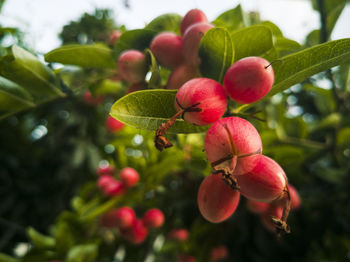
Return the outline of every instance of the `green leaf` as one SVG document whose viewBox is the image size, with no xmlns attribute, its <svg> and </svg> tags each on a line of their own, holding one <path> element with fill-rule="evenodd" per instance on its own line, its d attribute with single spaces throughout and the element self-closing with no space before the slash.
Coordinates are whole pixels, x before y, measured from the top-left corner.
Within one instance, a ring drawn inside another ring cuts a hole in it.
<svg viewBox="0 0 350 262">
<path fill-rule="evenodd" d="M 13 258 L 14 257 L 9 256 L 6 254 L 0 253 L 0 262 L 18 262 L 21 260 L 17 259 Z"/>
<path fill-rule="evenodd" d="M 226 29 L 222 28 L 212 28 L 205 34 L 201 40 L 199 50 L 199 55 L 201 59 L 200 70 L 203 76 L 214 79 L 219 82 L 222 82 L 225 73 L 229 67 L 233 64 L 234 58 L 234 47 L 230 35 Z"/>
<path fill-rule="evenodd" d="M 13 82 L 5 78 L 1 77 L 0 78 L 0 112 L 2 111 L 6 112 L 11 111 L 17 111 L 21 109 L 29 107 L 33 107 L 34 105 L 32 96 L 24 89 L 20 86 Z"/>
<path fill-rule="evenodd" d="M 271 31 L 273 35 L 273 36 L 278 37 L 282 37 L 283 35 L 283 34 L 279 27 L 275 24 L 270 21 L 263 21 L 263 22 L 259 24 L 269 28 Z"/>
<path fill-rule="evenodd" d="M 159 32 L 166 31 L 170 31 L 174 32 L 178 34 L 180 33 L 180 26 L 182 18 L 183 17 L 175 13 L 167 13 L 169 14 L 164 14 L 157 17 L 150 22 L 145 28 L 145 29 L 152 30 Z"/>
<path fill-rule="evenodd" d="M 163 123 L 167 122 L 176 112 L 174 105 L 176 90 L 166 90 L 157 89 L 153 90 L 147 90 L 134 92 L 127 95 L 115 102 L 110 111 L 111 116 L 128 125 L 138 128 L 154 131 Z M 207 127 L 201 127 L 190 124 L 181 119 L 177 119 L 172 127 L 168 131 L 168 133 L 192 133 L 203 132 L 209 128 Z"/>
<path fill-rule="evenodd" d="M 153 30 L 143 29 L 135 29 L 137 30 L 132 30 L 124 32 L 121 36 L 116 43 L 114 47 L 115 49 L 115 57 L 119 57 L 120 54 L 124 51 L 130 49 L 134 49 L 142 51 L 150 46 L 150 44 L 153 38 L 158 32 Z"/>
<path fill-rule="evenodd" d="M 240 4 L 234 8 L 227 11 L 221 14 L 212 22 L 215 26 L 220 27 L 225 27 L 229 29 L 231 31 L 236 30 L 242 28 L 246 26 L 244 15 L 244 13 Z"/>
<path fill-rule="evenodd" d="M 329 42 L 315 46 L 281 58 L 284 63 L 275 63 L 273 67 L 275 74 L 275 82 L 272 89 L 268 95 L 269 97 L 286 89 L 294 85 L 315 74 L 326 70 L 337 65 L 350 61 L 350 39 L 349 38 Z"/>
<path fill-rule="evenodd" d="M 94 261 L 98 254 L 98 246 L 95 244 L 87 244 L 85 245 L 79 245 L 72 248 L 69 252 L 67 256 L 67 262 L 90 262 Z"/>
<path fill-rule="evenodd" d="M 345 127 L 343 128 L 338 132 L 337 137 L 337 145 L 341 145 L 349 143 L 350 139 L 350 127 Z"/>
<path fill-rule="evenodd" d="M 275 47 L 278 53 L 278 57 L 284 56 L 296 51 L 301 48 L 301 45 L 297 42 L 293 40 L 287 38 L 281 37 L 275 37 Z"/>
<path fill-rule="evenodd" d="M 86 45 L 73 44 L 71 45 L 66 45 L 58 48 L 51 51 L 45 55 L 45 61 L 50 62 L 56 62 L 64 64 L 75 65 L 87 68 L 115 68 L 116 64 L 112 55 L 112 50 L 102 44 Z"/>
<path fill-rule="evenodd" d="M 60 96 L 65 96 L 58 88 L 58 82 L 54 74 L 50 68 L 43 64 L 33 55 L 27 51 L 15 45 L 11 49 L 12 53 L 4 57 L 0 61 L 0 74 L 16 83 L 20 85 L 32 94 L 36 100 L 46 100 L 49 98 Z"/>
<path fill-rule="evenodd" d="M 51 237 L 45 236 L 35 230 L 34 228 L 30 227 L 29 227 L 27 231 L 29 237 L 36 248 L 51 248 L 55 246 L 55 239 Z"/>
<path fill-rule="evenodd" d="M 150 49 L 146 49 L 146 53 L 148 57 L 148 64 L 150 64 L 150 67 L 151 77 L 148 84 L 148 87 L 152 89 L 153 88 L 160 88 L 161 82 L 161 78 L 158 63 L 157 65 L 157 61 Z"/>
<path fill-rule="evenodd" d="M 273 38 L 271 30 L 268 27 L 260 25 L 255 25 L 239 30 L 231 32 L 231 36 L 235 49 L 235 60 L 238 60 L 244 57 L 251 56 L 261 56 L 274 47 L 273 46 Z"/>
</svg>

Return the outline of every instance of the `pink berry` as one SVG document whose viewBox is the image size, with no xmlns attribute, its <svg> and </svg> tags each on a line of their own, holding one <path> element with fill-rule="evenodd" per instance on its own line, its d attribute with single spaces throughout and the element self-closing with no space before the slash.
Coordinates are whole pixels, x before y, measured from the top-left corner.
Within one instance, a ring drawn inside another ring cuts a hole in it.
<svg viewBox="0 0 350 262">
<path fill-rule="evenodd" d="M 217 246 L 211 249 L 210 256 L 210 261 L 212 262 L 221 261 L 228 258 L 229 254 L 228 248 L 226 246 L 222 245 L 218 246 Z"/>
<path fill-rule="evenodd" d="M 281 196 L 285 188 L 287 183 L 287 179 L 285 174 L 282 168 L 272 159 L 263 155 L 261 155 L 255 166 L 252 170 L 245 174 L 237 176 L 237 182 L 240 188 L 240 193 L 244 196 L 251 200 L 259 202 L 270 202 Z"/>
<path fill-rule="evenodd" d="M 139 83 L 137 83 L 131 84 L 128 88 L 126 92 L 128 94 L 133 92 L 142 90 L 147 89 L 147 83 L 143 82 Z"/>
<path fill-rule="evenodd" d="M 194 67 L 186 64 L 182 64 L 175 68 L 169 76 L 168 81 L 166 87 L 168 89 L 178 89 L 184 84 L 188 81 L 200 75 L 197 67 Z"/>
<path fill-rule="evenodd" d="M 107 187 L 107 186 L 115 181 L 114 177 L 113 177 L 110 175 L 102 175 L 98 178 L 98 182 L 97 183 L 99 188 L 102 190 Z"/>
<path fill-rule="evenodd" d="M 265 227 L 267 229 L 272 232 L 274 232 L 276 231 L 276 227 L 272 221 L 271 217 L 275 217 L 281 219 L 282 217 L 283 211 L 283 207 L 278 206 L 274 205 L 270 205 L 267 211 L 261 215 L 261 219 L 262 223 Z"/>
<path fill-rule="evenodd" d="M 179 65 L 183 62 L 182 49 L 182 38 L 174 33 L 170 32 L 163 32 L 156 35 L 151 42 L 150 49 L 156 58 L 159 64 L 167 68 L 173 69 Z"/>
<path fill-rule="evenodd" d="M 148 232 L 147 228 L 144 226 L 142 220 L 138 219 L 136 219 L 134 223 L 131 227 L 124 230 L 121 230 L 122 235 L 133 244 L 140 244 L 146 239 Z"/>
<path fill-rule="evenodd" d="M 248 210 L 252 212 L 252 213 L 259 214 L 263 214 L 269 208 L 269 204 L 268 203 L 264 203 L 258 202 L 252 200 L 248 200 L 247 202 L 247 206 Z"/>
<path fill-rule="evenodd" d="M 120 37 L 122 33 L 122 32 L 118 30 L 116 30 L 112 31 L 112 32 L 109 39 L 109 43 L 110 45 L 114 45 Z"/>
<path fill-rule="evenodd" d="M 169 232 L 168 237 L 170 239 L 172 239 L 180 241 L 186 241 L 188 238 L 189 234 L 188 230 L 184 229 L 173 229 L 173 230 Z"/>
<path fill-rule="evenodd" d="M 182 109 L 192 108 L 190 107 L 194 106 L 194 108 L 200 109 L 200 112 L 185 112 L 183 115 L 185 120 L 190 123 L 203 126 L 204 125 L 208 125 L 218 120 L 225 113 L 227 105 L 227 100 L 225 92 L 221 85 L 217 82 L 211 79 L 207 78 L 195 78 L 185 83 L 178 91 L 176 95 L 175 108 L 179 111 Z M 199 104 L 196 106 L 193 105 Z"/>
<path fill-rule="evenodd" d="M 122 182 L 117 180 L 113 180 L 115 181 L 112 181 L 107 185 L 104 187 L 104 194 L 107 196 L 115 196 L 123 194 L 125 192 L 125 188 Z"/>
<path fill-rule="evenodd" d="M 186 13 L 186 14 L 183 18 L 180 25 L 181 35 L 185 35 L 184 34 L 188 27 L 189 27 L 194 24 L 205 22 L 203 23 L 208 23 L 208 20 L 204 12 L 198 9 L 193 9 Z"/>
<path fill-rule="evenodd" d="M 99 166 L 98 171 L 97 169 L 97 173 L 99 176 L 106 175 L 113 175 L 115 171 L 115 170 L 114 166 L 109 165 L 105 165 L 103 166 Z"/>
<path fill-rule="evenodd" d="M 115 215 L 115 225 L 122 229 L 130 228 L 134 223 L 136 219 L 136 217 L 135 213 L 133 209 L 129 207 L 124 207 L 117 209 Z"/>
<path fill-rule="evenodd" d="M 144 82 L 148 69 L 146 56 L 141 52 L 137 50 L 126 50 L 119 56 L 118 63 L 118 71 L 120 75 L 124 80 L 129 82 L 132 83 L 137 83 Z"/>
<path fill-rule="evenodd" d="M 123 123 L 110 116 L 109 115 L 106 121 L 106 126 L 107 130 L 111 132 L 115 132 L 119 131 L 123 129 L 124 125 Z"/>
<path fill-rule="evenodd" d="M 200 62 L 201 62 L 198 54 L 200 42 L 205 33 L 210 29 L 214 27 L 212 24 L 206 23 L 196 23 L 188 28 L 185 32 L 183 36 L 183 42 L 182 46 L 183 54 L 186 64 L 187 63 L 193 66 L 199 66 Z"/>
<path fill-rule="evenodd" d="M 269 62 L 262 58 L 258 57 L 247 57 L 237 61 L 226 71 L 224 79 L 224 86 L 230 98 L 235 101 L 239 103 L 246 104 L 252 103 L 261 99 L 269 92 L 272 87 L 274 80 L 274 73 L 272 67 Z"/>
<path fill-rule="evenodd" d="M 233 214 L 237 207 L 239 202 L 240 196 L 239 192 L 235 191 L 228 187 L 226 183 L 222 179 L 220 175 L 208 175 L 202 182 L 199 188 L 197 200 L 198 206 L 201 213 L 204 218 L 213 223 L 218 223 L 223 221 L 229 218 Z"/>
<path fill-rule="evenodd" d="M 113 228 L 118 226 L 117 223 L 117 210 L 115 209 L 113 209 L 109 211 L 101 216 L 99 222 L 103 227 L 109 228 Z"/>
<path fill-rule="evenodd" d="M 138 182 L 139 180 L 139 176 L 138 172 L 134 169 L 129 167 L 125 167 L 127 168 L 123 168 L 120 173 L 120 179 L 123 183 L 125 187 L 131 187 L 135 186 Z"/>
<path fill-rule="evenodd" d="M 215 122 L 208 130 L 205 139 L 205 151 L 209 161 L 213 167 L 217 166 L 219 170 L 220 164 L 224 164 L 227 162 L 221 162 L 225 159 L 227 159 L 232 155 L 232 167 L 237 175 L 243 174 L 254 168 L 262 150 L 262 144 L 260 136 L 258 132 L 250 122 L 244 119 L 237 117 L 226 117 Z"/>
<path fill-rule="evenodd" d="M 86 91 L 84 94 L 84 99 L 87 104 L 92 105 L 97 105 L 102 103 L 104 99 L 105 98 L 101 95 L 94 97 L 92 95 L 90 91 Z"/>
<path fill-rule="evenodd" d="M 162 211 L 156 208 L 154 208 L 149 210 L 144 214 L 143 221 L 144 225 L 148 228 L 157 228 L 162 226 L 164 222 L 164 215 Z"/>
</svg>

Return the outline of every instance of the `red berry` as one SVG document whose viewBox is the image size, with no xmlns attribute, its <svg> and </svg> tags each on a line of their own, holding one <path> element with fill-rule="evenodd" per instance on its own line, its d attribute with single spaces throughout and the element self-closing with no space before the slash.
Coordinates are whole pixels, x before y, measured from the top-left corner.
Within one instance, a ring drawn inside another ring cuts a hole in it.
<svg viewBox="0 0 350 262">
<path fill-rule="evenodd" d="M 213 223 L 218 223 L 223 221 L 230 217 L 233 214 L 237 207 L 239 202 L 240 196 L 239 192 L 235 191 L 228 187 L 222 179 L 220 175 L 208 175 L 202 182 L 199 188 L 197 200 L 199 209 L 203 217 L 209 221 Z"/>
<path fill-rule="evenodd" d="M 205 33 L 210 29 L 214 27 L 212 24 L 206 23 L 196 23 L 189 27 L 185 32 L 183 36 L 183 42 L 182 46 L 183 54 L 186 64 L 187 63 L 193 66 L 198 66 L 201 62 L 198 54 L 200 42 Z"/>
<path fill-rule="evenodd" d="M 162 211 L 156 208 L 154 208 L 149 210 L 144 214 L 143 221 L 144 225 L 148 228 L 157 228 L 162 226 L 164 222 L 164 215 Z"/>
<path fill-rule="evenodd" d="M 208 130 L 205 139 L 205 151 L 210 163 L 217 163 L 230 156 L 233 155 L 233 164 L 232 168 L 235 168 L 235 175 L 243 174 L 254 168 L 259 157 L 259 154 L 262 149 L 262 144 L 260 136 L 258 132 L 252 124 L 248 121 L 238 117 L 226 117 L 215 122 Z M 235 162 L 237 166 L 234 166 Z M 232 142 L 230 139 L 231 136 Z"/>
<path fill-rule="evenodd" d="M 198 68 L 185 64 L 183 64 L 175 68 L 169 76 L 168 81 L 166 87 L 168 89 L 179 89 L 183 84 L 192 79 L 199 76 Z"/>
<path fill-rule="evenodd" d="M 180 241 L 186 241 L 188 238 L 189 234 L 188 230 L 184 229 L 173 229 L 173 230 L 169 232 L 168 237 L 170 239 L 172 239 Z"/>
<path fill-rule="evenodd" d="M 258 202 L 252 200 L 248 200 L 247 202 L 247 206 L 248 210 L 252 212 L 253 213 L 257 214 L 261 214 L 265 212 L 269 208 L 269 204 L 268 203 L 264 203 Z"/>
<path fill-rule="evenodd" d="M 90 91 L 86 91 L 84 94 L 84 99 L 87 104 L 92 105 L 97 105 L 102 103 L 104 99 L 105 98 L 101 95 L 97 96 L 98 97 L 93 97 Z"/>
<path fill-rule="evenodd" d="M 267 229 L 272 232 L 274 232 L 276 231 L 276 227 L 272 221 L 271 218 L 272 216 L 281 219 L 282 217 L 283 211 L 283 207 L 274 205 L 269 205 L 269 207 L 267 211 L 261 215 L 261 219 L 262 223 L 265 227 Z"/>
<path fill-rule="evenodd" d="M 112 31 L 112 32 L 109 39 L 109 43 L 110 45 L 114 45 L 120 37 L 122 33 L 122 32 L 118 30 L 116 30 Z"/>
<path fill-rule="evenodd" d="M 106 121 L 106 126 L 107 130 L 109 130 L 111 132 L 116 132 L 121 130 L 122 128 L 123 130 L 124 125 L 123 123 L 110 116 L 109 115 Z"/>
<path fill-rule="evenodd" d="M 189 27 L 194 24 L 198 23 L 202 23 L 202 22 L 206 23 L 209 21 L 204 13 L 204 12 L 198 9 L 193 9 L 186 13 L 186 14 L 183 18 L 180 25 L 181 35 L 185 35 L 184 34 L 188 27 Z"/>
<path fill-rule="evenodd" d="M 137 171 L 135 169 L 128 167 L 124 168 L 123 168 L 120 173 L 120 179 L 123 183 L 125 187 L 130 187 L 134 186 L 138 183 L 139 179 L 139 175 Z"/>
<path fill-rule="evenodd" d="M 221 85 L 217 82 L 211 79 L 207 78 L 195 78 L 185 83 L 178 91 L 176 95 L 175 108 L 179 111 L 182 109 L 186 109 L 198 104 L 195 108 L 202 110 L 199 112 L 184 112 L 184 118 L 187 122 L 201 126 L 210 124 L 218 120 L 225 113 L 227 105 L 227 100 L 225 92 Z"/>
<path fill-rule="evenodd" d="M 262 58 L 258 57 L 246 57 L 234 63 L 227 71 L 224 78 L 224 87 L 231 99 L 239 103 L 246 104 L 252 103 L 261 99 L 269 92 L 272 87 L 274 80 L 274 73 L 272 67 L 269 62 Z"/>
<path fill-rule="evenodd" d="M 122 229 L 130 228 L 134 223 L 136 219 L 136 217 L 135 213 L 133 209 L 129 207 L 122 207 L 117 210 L 115 216 L 115 225 Z"/>
<path fill-rule="evenodd" d="M 240 188 L 241 194 L 251 200 L 259 202 L 270 202 L 281 196 L 286 186 L 287 180 L 286 176 L 282 168 L 272 159 L 261 154 L 256 166 L 252 170 L 245 174 L 237 176 L 237 182 Z"/>
<path fill-rule="evenodd" d="M 146 56 L 141 52 L 137 50 L 126 50 L 119 56 L 118 63 L 118 71 L 121 77 L 125 80 L 131 83 L 137 83 L 144 82 L 148 69 Z"/>
<path fill-rule="evenodd" d="M 226 246 L 222 245 L 215 247 L 211 249 L 210 256 L 210 261 L 213 262 L 220 261 L 225 259 L 228 258 L 229 254 L 229 252 Z"/>
<path fill-rule="evenodd" d="M 110 175 L 102 175 L 98 178 L 98 182 L 97 183 L 99 188 L 103 190 L 105 188 L 111 183 L 113 183 L 115 181 L 114 177 L 113 177 Z"/>
<path fill-rule="evenodd" d="M 128 88 L 126 92 L 127 94 L 137 91 L 143 90 L 147 88 L 147 83 L 143 82 L 139 83 L 137 83 L 131 84 Z"/>
<path fill-rule="evenodd" d="M 182 38 L 174 33 L 170 32 L 163 32 L 156 35 L 151 42 L 150 49 L 156 58 L 160 65 L 172 69 L 179 65 L 183 62 L 182 49 Z"/>
<path fill-rule="evenodd" d="M 192 255 L 180 254 L 177 258 L 176 262 L 196 262 L 196 261 L 195 257 L 191 256 Z"/>
<path fill-rule="evenodd" d="M 125 230 L 121 230 L 122 235 L 133 244 L 140 244 L 146 239 L 148 232 L 147 228 L 144 226 L 142 220 L 138 219 L 136 219 L 133 225 Z"/>
<path fill-rule="evenodd" d="M 109 228 L 113 228 L 118 226 L 117 223 L 117 210 L 115 209 L 113 209 L 109 211 L 101 216 L 99 222 L 103 227 Z"/>
<path fill-rule="evenodd" d="M 115 181 L 112 181 L 107 185 L 104 187 L 104 194 L 107 196 L 114 196 L 123 194 L 125 192 L 125 188 L 122 182 L 117 180 L 113 180 Z"/>
<path fill-rule="evenodd" d="M 99 176 L 106 175 L 113 175 L 115 171 L 115 170 L 114 166 L 108 165 L 102 165 L 104 166 L 99 166 L 98 171 L 97 169 L 97 173 Z"/>
</svg>

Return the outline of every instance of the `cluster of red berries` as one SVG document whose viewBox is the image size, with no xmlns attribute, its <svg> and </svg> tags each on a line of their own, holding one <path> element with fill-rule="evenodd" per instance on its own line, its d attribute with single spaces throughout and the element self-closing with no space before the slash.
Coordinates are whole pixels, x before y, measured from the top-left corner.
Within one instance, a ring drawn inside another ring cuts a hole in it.
<svg viewBox="0 0 350 262">
<path fill-rule="evenodd" d="M 105 166 L 100 166 L 97 172 L 99 176 L 97 184 L 99 188 L 105 196 L 115 196 L 123 194 L 125 190 L 136 185 L 139 180 L 139 175 L 137 171 L 131 167 L 127 167 L 122 169 L 119 174 L 119 180 L 115 179 L 114 175 L 115 171 L 114 167 L 110 165 Z"/>
<path fill-rule="evenodd" d="M 100 219 L 100 223 L 103 227 L 110 228 L 118 228 L 122 237 L 130 242 L 134 244 L 141 244 L 146 238 L 148 234 L 148 229 L 153 228 L 158 228 L 162 226 L 164 222 L 164 215 L 162 211 L 156 208 L 149 209 L 144 215 L 142 219 L 136 217 L 135 211 L 130 207 L 125 206 L 117 209 L 113 209 L 103 215 Z"/>
</svg>

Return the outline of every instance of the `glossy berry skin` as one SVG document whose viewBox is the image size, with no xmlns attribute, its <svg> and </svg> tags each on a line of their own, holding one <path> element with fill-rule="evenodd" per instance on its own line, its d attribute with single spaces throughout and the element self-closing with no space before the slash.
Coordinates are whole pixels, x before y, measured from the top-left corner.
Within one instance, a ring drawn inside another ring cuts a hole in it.
<svg viewBox="0 0 350 262">
<path fill-rule="evenodd" d="M 123 183 L 126 188 L 135 186 L 138 182 L 139 180 L 139 176 L 138 172 L 135 169 L 128 167 L 124 168 L 123 168 L 120 173 L 120 179 Z"/>
<path fill-rule="evenodd" d="M 242 195 L 251 200 L 264 203 L 273 201 L 282 195 L 284 188 L 286 187 L 287 181 L 286 175 L 280 165 L 272 159 L 263 155 L 261 155 L 255 166 L 252 170 L 245 174 L 237 176 L 237 182 L 240 188 L 240 191 Z"/>
<path fill-rule="evenodd" d="M 87 104 L 92 105 L 97 105 L 102 103 L 104 99 L 104 96 L 100 95 L 96 97 L 93 97 L 90 91 L 86 91 L 84 94 L 84 99 Z"/>
<path fill-rule="evenodd" d="M 159 64 L 167 68 L 172 69 L 178 66 L 183 63 L 182 46 L 182 38 L 174 33 L 170 32 L 163 32 L 156 35 L 151 42 L 150 49 L 157 60 Z"/>
<path fill-rule="evenodd" d="M 166 87 L 168 89 L 178 89 L 184 84 L 188 81 L 192 79 L 200 76 L 198 69 L 199 68 L 190 65 L 184 64 L 181 65 L 175 68 L 169 76 L 168 81 Z"/>
<path fill-rule="evenodd" d="M 215 122 L 208 130 L 205 139 L 205 151 L 210 163 L 217 161 L 226 157 L 231 154 L 239 156 L 250 154 L 253 154 L 252 156 L 240 157 L 237 158 L 237 162 L 235 168 L 235 175 L 240 175 L 246 173 L 254 167 L 258 159 L 260 154 L 255 154 L 256 153 L 262 150 L 262 144 L 260 136 L 258 132 L 250 122 L 244 119 L 237 117 L 226 117 Z M 231 143 L 228 135 L 231 134 L 234 149 L 231 147 Z M 229 133 L 226 131 L 229 130 Z"/>
<path fill-rule="evenodd" d="M 261 99 L 269 92 L 272 87 L 274 80 L 274 73 L 272 67 L 273 66 L 269 66 L 270 63 L 264 59 L 259 57 L 247 57 L 237 61 L 226 71 L 224 79 L 224 87 L 228 94 L 231 99 L 239 103 L 243 104 L 247 104 L 255 102 Z"/>
<path fill-rule="evenodd" d="M 111 181 L 108 185 L 105 186 L 103 190 L 104 190 L 104 194 L 107 196 L 115 196 L 123 194 L 125 192 L 125 188 L 122 182 L 117 180 L 113 180 L 115 181 Z"/>
<path fill-rule="evenodd" d="M 154 208 L 149 210 L 144 214 L 143 221 L 144 225 L 148 228 L 157 228 L 162 226 L 164 222 L 164 215 L 162 211 L 156 208 Z"/>
<path fill-rule="evenodd" d="M 173 229 L 173 230 L 169 232 L 168 237 L 170 239 L 181 241 L 186 241 L 188 238 L 189 234 L 188 230 L 184 229 Z"/>
<path fill-rule="evenodd" d="M 131 227 L 121 231 L 122 235 L 133 244 L 140 244 L 146 239 L 148 232 L 147 228 L 144 226 L 142 220 L 138 219 L 136 219 L 134 223 Z"/>
<path fill-rule="evenodd" d="M 198 54 L 200 42 L 205 33 L 210 29 L 214 27 L 212 24 L 206 23 L 196 23 L 188 28 L 184 34 L 183 39 L 182 49 L 183 51 L 183 55 L 186 63 L 193 66 L 199 66 L 200 62 L 201 62 Z"/>
<path fill-rule="evenodd" d="M 261 221 L 265 228 L 272 232 L 274 232 L 276 231 L 276 227 L 275 226 L 272 222 L 271 220 L 271 216 L 273 216 L 281 219 L 282 217 L 283 211 L 283 207 L 274 205 L 270 205 L 267 211 L 262 214 L 261 217 Z"/>
<path fill-rule="evenodd" d="M 208 20 L 204 12 L 198 9 L 193 9 L 186 13 L 181 22 L 180 29 L 182 37 L 188 28 L 194 24 L 199 23 L 208 23 Z"/>
<path fill-rule="evenodd" d="M 119 56 L 118 63 L 118 71 L 121 77 L 126 81 L 132 83 L 137 83 L 144 82 L 145 78 L 146 75 L 148 71 L 147 60 L 145 54 L 137 50 L 126 50 Z"/>
<path fill-rule="evenodd" d="M 123 123 L 110 116 L 108 116 L 106 122 L 106 127 L 108 131 L 113 132 L 117 132 L 123 129 L 124 125 Z"/>
<path fill-rule="evenodd" d="M 247 209 L 253 213 L 258 214 L 262 214 L 267 211 L 268 207 L 269 209 L 269 204 L 267 203 L 263 203 L 250 200 L 248 200 L 247 203 Z"/>
<path fill-rule="evenodd" d="M 228 248 L 226 246 L 222 245 L 218 246 L 217 246 L 211 249 L 210 254 L 210 262 L 222 261 L 223 260 L 228 258 L 229 254 Z"/>
<path fill-rule="evenodd" d="M 101 226 L 108 228 L 114 228 L 118 226 L 117 221 L 117 210 L 115 209 L 113 209 L 109 211 L 101 216 L 99 222 Z"/>
<path fill-rule="evenodd" d="M 208 175 L 202 182 L 199 188 L 198 192 L 197 201 L 199 209 L 203 217 L 207 220 L 213 223 L 218 223 L 223 221 L 229 218 L 233 214 L 237 207 L 239 202 L 240 196 L 239 192 L 231 189 L 222 179 L 220 175 Z"/>
<path fill-rule="evenodd" d="M 122 34 L 122 32 L 118 30 L 116 30 L 112 31 L 112 32 L 109 39 L 109 43 L 110 45 L 114 45 L 120 37 Z"/>
<path fill-rule="evenodd" d="M 202 126 L 204 125 L 208 125 L 220 119 L 225 112 L 227 107 L 227 100 L 225 92 L 221 85 L 217 82 L 211 79 L 207 78 L 195 78 L 185 83 L 178 91 L 176 95 L 175 107 L 178 112 L 183 108 L 188 108 L 195 104 L 200 103 L 196 108 L 200 108 L 202 112 L 188 112 L 184 113 L 184 120 L 190 123 Z"/>
<path fill-rule="evenodd" d="M 136 220 L 136 216 L 134 211 L 132 208 L 128 207 L 122 207 L 118 209 L 117 209 L 115 213 L 115 223 L 120 229 L 124 229 L 129 228 L 133 225 Z"/>
<path fill-rule="evenodd" d="M 104 165 L 106 166 L 99 166 L 98 171 L 97 169 L 97 173 L 99 176 L 106 175 L 113 175 L 115 171 L 115 170 L 114 166 L 108 165 Z"/>
<path fill-rule="evenodd" d="M 114 182 L 115 181 L 114 177 L 113 177 L 110 175 L 101 175 L 98 179 L 98 183 L 97 181 L 98 186 L 101 190 L 105 190 L 103 189 L 106 188 L 109 184 Z"/>
</svg>

